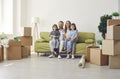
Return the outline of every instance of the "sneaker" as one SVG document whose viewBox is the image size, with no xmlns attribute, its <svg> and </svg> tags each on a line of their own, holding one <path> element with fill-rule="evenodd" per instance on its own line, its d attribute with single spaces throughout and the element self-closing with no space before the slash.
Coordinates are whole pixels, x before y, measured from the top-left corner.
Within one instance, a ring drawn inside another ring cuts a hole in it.
<svg viewBox="0 0 120 79">
<path fill-rule="evenodd" d="M 72 57 L 73 60 L 75 58 L 73 54 Z"/>
<path fill-rule="evenodd" d="M 69 53 L 66 58 L 69 59 L 70 57 Z"/>
<path fill-rule="evenodd" d="M 56 57 L 55 56 L 51 54 L 52 55 L 47 56 L 50 58 Z"/>
<path fill-rule="evenodd" d="M 61 57 L 62 56 L 58 55 L 58 59 L 61 59 Z"/>
</svg>

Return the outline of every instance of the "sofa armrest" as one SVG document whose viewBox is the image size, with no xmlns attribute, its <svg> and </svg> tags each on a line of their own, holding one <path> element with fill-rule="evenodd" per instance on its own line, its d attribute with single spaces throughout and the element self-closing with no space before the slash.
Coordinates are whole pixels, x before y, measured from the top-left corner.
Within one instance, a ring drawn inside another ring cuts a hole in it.
<svg viewBox="0 0 120 79">
<path fill-rule="evenodd" d="M 91 44 L 95 42 L 93 39 L 86 39 L 85 42 L 87 44 Z"/>
</svg>

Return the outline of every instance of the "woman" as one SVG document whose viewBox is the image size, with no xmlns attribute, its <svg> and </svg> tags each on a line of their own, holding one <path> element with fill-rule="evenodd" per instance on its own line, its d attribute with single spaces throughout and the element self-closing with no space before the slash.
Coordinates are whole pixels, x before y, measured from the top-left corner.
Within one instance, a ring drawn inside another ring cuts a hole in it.
<svg viewBox="0 0 120 79">
<path fill-rule="evenodd" d="M 68 21 L 66 21 L 65 26 L 65 37 L 64 35 L 65 40 L 65 44 L 64 45 L 65 49 L 67 49 L 67 57 L 65 58 L 69 58 L 69 57 L 68 50 L 69 52 L 68 48 L 70 47 L 69 43 L 70 37 L 69 39 L 70 35 L 70 33 L 71 27 L 70 29 L 71 25 L 71 23 L 68 19 Z"/>
</svg>

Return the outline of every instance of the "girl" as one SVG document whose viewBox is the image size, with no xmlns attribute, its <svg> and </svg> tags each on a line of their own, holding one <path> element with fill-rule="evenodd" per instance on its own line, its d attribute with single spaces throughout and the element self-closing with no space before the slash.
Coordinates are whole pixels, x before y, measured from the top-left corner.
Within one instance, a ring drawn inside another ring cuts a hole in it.
<svg viewBox="0 0 120 79">
<path fill-rule="evenodd" d="M 50 36 L 50 43 L 51 53 L 52 53 L 49 57 L 49 58 L 56 57 L 54 56 L 58 54 L 59 40 L 60 33 L 56 24 L 55 23 L 52 27 L 53 31 L 51 31 Z"/>
<path fill-rule="evenodd" d="M 71 57 L 70 56 L 71 53 L 72 55 L 72 59 L 74 59 L 74 55 L 75 51 L 76 43 L 78 36 L 78 31 L 77 31 L 75 23 L 72 23 L 71 25 L 71 29 L 67 39 L 67 58 Z"/>
</svg>

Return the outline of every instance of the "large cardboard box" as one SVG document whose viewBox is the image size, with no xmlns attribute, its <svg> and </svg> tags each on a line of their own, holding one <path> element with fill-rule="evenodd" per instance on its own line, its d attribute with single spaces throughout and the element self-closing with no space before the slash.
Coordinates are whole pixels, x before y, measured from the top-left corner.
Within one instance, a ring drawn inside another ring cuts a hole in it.
<svg viewBox="0 0 120 79">
<path fill-rule="evenodd" d="M 107 20 L 107 26 L 118 24 L 120 24 L 120 19 L 111 19 Z"/>
<path fill-rule="evenodd" d="M 116 26 L 112 25 L 108 27 L 107 28 L 106 39 L 116 40 L 120 40 L 120 26 Z"/>
<path fill-rule="evenodd" d="M 22 57 L 24 58 L 30 56 L 30 46 L 22 46 Z"/>
<path fill-rule="evenodd" d="M 87 51 L 85 57 L 85 58 L 87 62 L 90 62 L 90 49 L 93 48 L 99 48 L 99 46 L 89 46 L 87 47 Z"/>
<path fill-rule="evenodd" d="M 11 46 L 6 49 L 7 55 L 7 59 L 10 60 L 17 60 L 22 58 L 21 51 L 21 46 Z"/>
<path fill-rule="evenodd" d="M 14 60 L 21 59 L 22 58 L 21 51 L 21 41 L 16 42 L 12 40 L 10 40 L 9 42 L 9 46 L 10 47 L 6 48 L 7 58 L 9 60 Z"/>
<path fill-rule="evenodd" d="M 0 61 L 3 61 L 4 59 L 4 55 L 3 46 L 0 45 Z"/>
<path fill-rule="evenodd" d="M 99 48 L 91 48 L 90 51 L 90 62 L 93 64 L 100 65 L 100 66 L 104 65 L 108 65 L 108 57 L 110 56 L 106 55 L 102 55 L 102 50 Z"/>
<path fill-rule="evenodd" d="M 31 46 L 32 44 L 32 36 L 27 37 L 25 36 L 20 36 L 18 37 L 20 40 L 22 45 L 25 46 Z"/>
<path fill-rule="evenodd" d="M 103 40 L 102 45 L 103 43 L 102 47 L 103 53 L 105 55 L 112 55 L 112 56 L 116 55 L 120 55 L 120 40 Z"/>
<path fill-rule="evenodd" d="M 24 27 L 24 36 L 31 36 L 31 29 L 33 28 L 29 27 Z"/>
<path fill-rule="evenodd" d="M 119 68 L 120 70 L 120 55 L 116 55 L 118 56 L 109 56 L 109 67 L 112 69 L 118 69 Z"/>
</svg>

